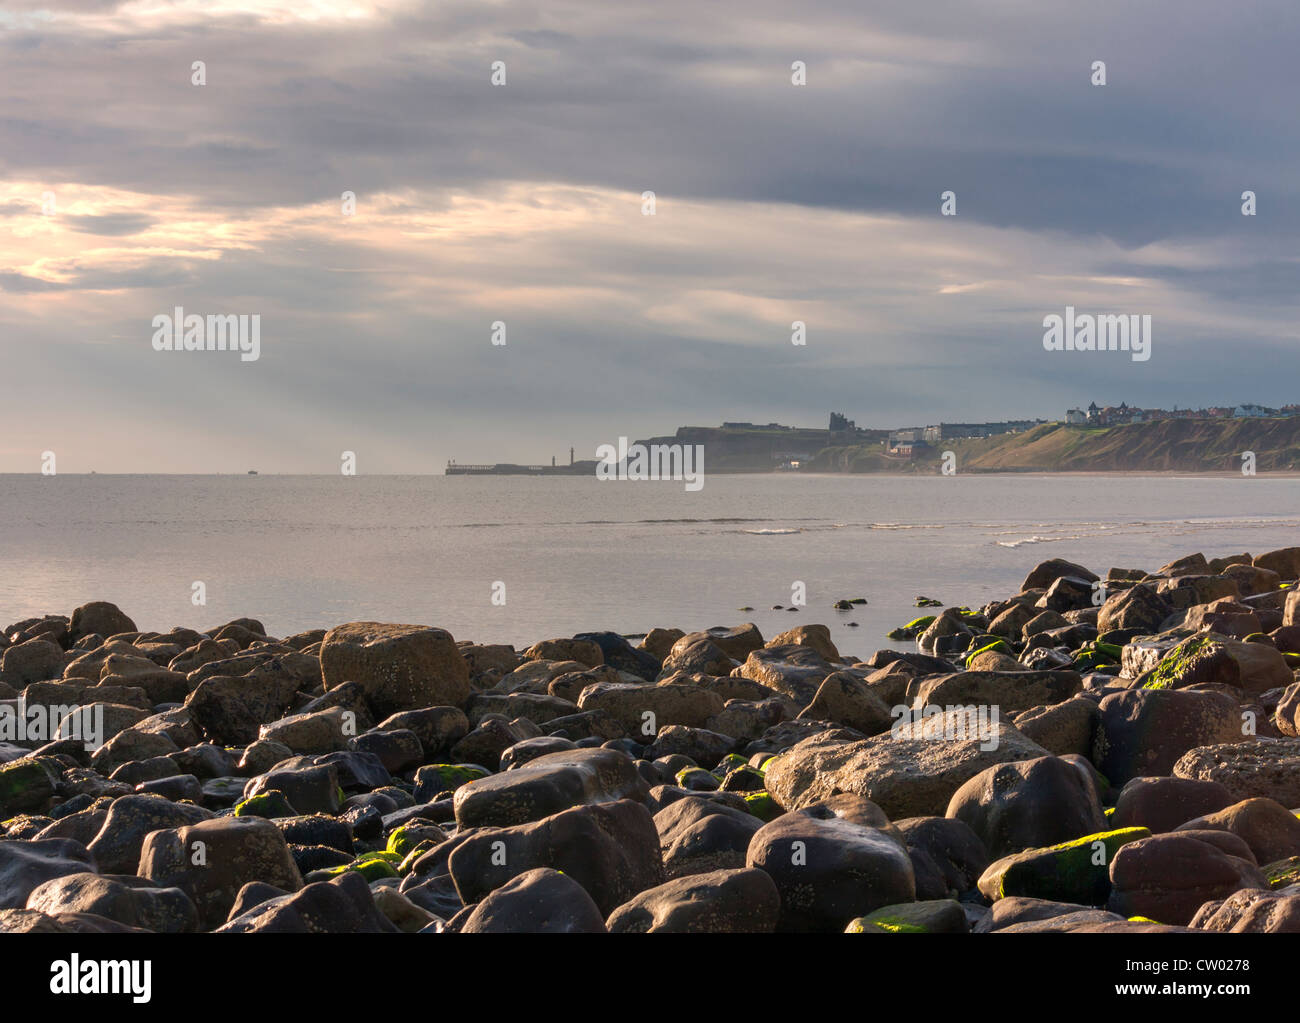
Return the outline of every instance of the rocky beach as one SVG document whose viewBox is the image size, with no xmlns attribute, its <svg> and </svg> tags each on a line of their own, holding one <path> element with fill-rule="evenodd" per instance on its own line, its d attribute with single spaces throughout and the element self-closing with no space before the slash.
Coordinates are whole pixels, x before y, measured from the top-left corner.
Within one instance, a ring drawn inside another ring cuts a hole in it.
<svg viewBox="0 0 1300 1023">
<path fill-rule="evenodd" d="M 976 608 L 918 598 L 921 616 L 892 633 L 916 649 L 840 650 L 872 641 L 863 629 L 835 641 L 850 603 L 766 638 L 753 623 L 690 632 L 664 626 L 631 638 L 606 630 L 541 640 L 524 649 L 465 641 L 436 626 L 355 622 L 279 637 L 250 617 L 209 628 L 144 632 L 117 606 L 102 601 L 13 623 L 0 636 L 0 932 L 119 933 L 855 932 L 859 933 L 1300 932 L 1300 547 L 1222 557 L 1194 553 L 1157 569 L 1079 565 L 1057 558 L 1036 565 L 1016 593 Z"/>
</svg>

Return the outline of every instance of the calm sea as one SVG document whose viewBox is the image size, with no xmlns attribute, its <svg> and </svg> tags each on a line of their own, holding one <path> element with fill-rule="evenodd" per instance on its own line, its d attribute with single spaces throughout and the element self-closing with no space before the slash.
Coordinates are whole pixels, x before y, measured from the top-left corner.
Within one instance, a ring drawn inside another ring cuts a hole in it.
<svg viewBox="0 0 1300 1023">
<path fill-rule="evenodd" d="M 276 635 L 357 619 L 436 624 L 460 639 L 517 644 L 603 628 L 631 634 L 657 626 L 696 629 L 753 620 L 767 636 L 799 623 L 826 622 L 840 648 L 862 655 L 886 645 L 885 631 L 922 613 L 912 606 L 917 594 L 973 606 L 1015 591 L 1027 571 L 1042 558 L 1064 556 L 1102 573 L 1113 565 L 1151 569 L 1196 549 L 1214 556 L 1300 544 L 1300 480 L 1285 478 L 1159 478 L 1012 475 L 935 477 L 711 475 L 700 492 L 687 493 L 681 483 L 526 477 L 0 475 L 0 624 L 102 598 L 116 603 L 144 629 L 211 626 L 242 615 L 259 618 Z M 870 602 L 844 614 L 830 609 L 833 600 L 863 596 Z M 806 588 L 807 605 L 796 612 L 770 609 L 791 604 L 797 582 Z M 195 581 L 205 583 L 206 607 L 191 603 Z M 504 584 L 504 607 L 492 603 L 497 583 Z"/>
</svg>

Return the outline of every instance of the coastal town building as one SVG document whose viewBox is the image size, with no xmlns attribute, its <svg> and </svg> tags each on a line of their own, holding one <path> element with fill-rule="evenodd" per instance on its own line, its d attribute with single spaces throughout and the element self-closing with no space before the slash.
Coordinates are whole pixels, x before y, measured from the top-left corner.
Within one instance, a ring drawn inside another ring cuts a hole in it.
<svg viewBox="0 0 1300 1023">
<path fill-rule="evenodd" d="M 1175 407 L 1171 410 L 1155 408 L 1143 409 L 1129 406 L 1123 402 L 1118 406 L 1099 407 L 1094 400 L 1086 409 L 1073 408 L 1066 410 L 1064 423 L 1071 426 L 1110 426 L 1166 420 L 1283 417 L 1300 416 L 1300 405 L 1286 405 L 1278 410 L 1254 404 L 1245 404 L 1234 406 L 1220 406 L 1196 409 Z"/>
</svg>

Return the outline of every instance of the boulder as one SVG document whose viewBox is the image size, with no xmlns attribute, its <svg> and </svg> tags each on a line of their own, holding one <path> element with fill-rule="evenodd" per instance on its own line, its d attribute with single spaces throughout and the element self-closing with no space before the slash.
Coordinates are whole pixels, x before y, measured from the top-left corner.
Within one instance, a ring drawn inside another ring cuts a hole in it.
<svg viewBox="0 0 1300 1023">
<path fill-rule="evenodd" d="M 1253 560 L 1252 565 L 1277 573 L 1282 580 L 1289 581 L 1300 579 L 1300 547 L 1292 547 L 1272 551 L 1256 556 Z"/>
<path fill-rule="evenodd" d="M 80 842 L 63 838 L 22 841 L 0 840 L 0 910 L 21 909 L 25 907 L 29 895 L 43 884 L 53 879 L 96 870 L 96 859 Z"/>
<path fill-rule="evenodd" d="M 204 929 L 214 929 L 226 922 L 240 889 L 248 882 L 259 881 L 293 892 L 302 887 L 302 879 L 279 827 L 261 817 L 227 817 L 208 820 L 188 826 L 151 832 L 142 846 L 138 875 L 162 886 L 179 888 L 191 898 L 198 910 L 200 923 Z"/>
<path fill-rule="evenodd" d="M 1217 845 L 1188 834 L 1178 832 L 1154 836 L 1127 844 L 1116 852 L 1110 867 L 1112 889 L 1106 908 L 1127 917 L 1141 916 L 1167 924 L 1189 924 L 1203 904 L 1211 900 L 1222 899 L 1243 888 L 1267 889 L 1267 882 L 1255 864 L 1226 852 Z"/>
<path fill-rule="evenodd" d="M 834 662 L 842 661 L 840 655 L 831 638 L 829 628 L 820 624 L 811 624 L 796 627 L 775 636 L 764 645 L 768 648 L 780 648 L 786 646 L 797 646 L 811 648 L 827 661 Z"/>
<path fill-rule="evenodd" d="M 707 798 L 688 796 L 671 803 L 656 813 L 653 819 L 659 837 L 665 874 L 670 879 L 720 870 L 744 867 L 750 840 L 765 822 L 747 811 Z"/>
<path fill-rule="evenodd" d="M 536 868 L 520 874 L 492 892 L 470 909 L 455 930 L 462 933 L 606 933 L 603 915 L 586 889 L 562 872 L 549 868 Z"/>
<path fill-rule="evenodd" d="M 1057 704 L 1079 693 L 1082 682 L 1080 674 L 1070 670 L 1021 671 L 983 671 L 975 670 L 931 677 L 917 684 L 913 706 L 928 706 L 950 707 L 962 705 L 997 706 L 1002 714 L 1014 714 L 1042 704 Z"/>
<path fill-rule="evenodd" d="M 847 933 L 966 933 L 970 930 L 965 910 L 961 904 L 951 899 L 942 899 L 937 901 L 918 902 L 884 907 L 850 922 L 845 929 Z"/>
<path fill-rule="evenodd" d="M 1116 827 L 1145 827 L 1154 834 L 1170 832 L 1192 819 L 1224 809 L 1235 801 L 1226 787 L 1216 782 L 1193 780 L 1174 777 L 1136 777 L 1128 781 L 1120 791 L 1111 822 Z"/>
<path fill-rule="evenodd" d="M 98 832 L 88 846 L 100 870 L 109 874 L 128 874 L 136 872 L 145 838 L 151 832 L 199 823 L 212 817 L 211 811 L 199 806 L 171 802 L 159 796 L 142 794 L 119 797 L 112 802 Z"/>
<path fill-rule="evenodd" d="M 787 813 L 763 826 L 752 837 L 745 864 L 765 871 L 775 883 L 782 899 L 778 930 L 805 932 L 842 932 L 851 920 L 886 905 L 914 901 L 916 894 L 912 862 L 904 845 L 897 837 L 852 817 L 822 812 L 823 808 L 813 804 L 804 812 Z"/>
<path fill-rule="evenodd" d="M 239 676 L 214 674 L 204 678 L 184 701 L 191 720 L 208 738 L 225 745 L 245 746 L 258 739 L 261 724 L 279 719 L 288 708 L 298 688 L 298 678 L 272 664 L 252 668 L 248 674 Z"/>
<path fill-rule="evenodd" d="M 454 803 L 456 819 L 459 827 L 506 826 L 540 820 L 573 807 L 631 799 L 641 802 L 648 797 L 649 787 L 638 773 L 632 757 L 615 749 L 598 748 L 556 752 L 543 755 L 516 769 L 471 781 L 455 790 Z"/>
<path fill-rule="evenodd" d="M 661 883 L 664 879 L 658 836 L 648 809 L 628 799 L 615 802 L 578 806 L 538 821 L 505 828 L 477 828 L 452 850 L 446 866 L 465 905 L 479 901 L 510 880 L 537 867 L 549 867 L 563 872 L 585 888 L 605 916 L 641 891 Z"/>
<path fill-rule="evenodd" d="M 1232 686 L 1253 694 L 1291 685 L 1294 677 L 1282 654 L 1270 645 L 1244 642 L 1213 633 L 1200 633 L 1181 642 L 1171 649 L 1152 670 L 1139 678 L 1139 683 L 1146 689 L 1180 689 L 1196 685 L 1218 684 Z"/>
<path fill-rule="evenodd" d="M 1097 702 L 1084 698 L 1072 698 L 1053 705 L 1040 705 L 1018 713 L 1012 721 L 1016 729 L 1031 740 L 1056 755 L 1077 754 L 1087 756 L 1091 754 L 1095 735 L 1101 716 Z"/>
<path fill-rule="evenodd" d="M 297 714 L 275 720 L 261 726 L 258 733 L 258 739 L 276 742 L 288 747 L 294 754 L 316 754 L 348 749 L 348 734 L 355 734 L 355 719 L 347 716 L 348 712 L 336 707 L 313 712 Z"/>
<path fill-rule="evenodd" d="M 1094 784 L 1071 764 L 1057 757 L 1051 756 L 991 766 L 968 780 L 952 795 L 945 816 L 965 822 L 981 841 L 994 859 L 1027 849 L 1048 846 L 1104 831 L 1106 822 Z"/>
<path fill-rule="evenodd" d="M 916 894 L 919 901 L 952 898 L 974 891 L 979 878 L 990 864 L 990 856 L 983 843 L 967 824 L 959 819 L 929 816 L 903 819 L 895 822 L 895 826 L 902 837 L 912 861 L 916 882 Z"/>
<path fill-rule="evenodd" d="M 1234 700 L 1222 693 L 1187 690 L 1149 690 L 1137 689 L 1106 695 L 1100 703 L 1101 720 L 1096 731 L 1091 760 L 1113 785 L 1121 786 L 1135 777 L 1169 775 L 1184 754 L 1198 746 L 1243 741 L 1241 714 Z"/>
<path fill-rule="evenodd" d="M 741 666 L 734 670 L 738 675 L 763 685 L 805 707 L 814 697 L 821 684 L 835 669 L 818 650 L 810 646 L 794 644 L 769 645 L 763 649 L 752 651 Z"/>
<path fill-rule="evenodd" d="M 124 925 L 158 933 L 185 933 L 198 930 L 198 917 L 194 904 L 184 892 L 174 887 L 163 887 L 133 875 L 100 875 L 90 871 L 67 875 L 44 882 L 28 896 L 26 907 L 56 917 L 63 913 L 90 913 Z"/>
<path fill-rule="evenodd" d="M 96 634 L 107 638 L 122 633 L 137 632 L 135 623 L 115 605 L 109 602 L 97 601 L 80 606 L 73 611 L 68 628 L 69 639 L 74 643 L 83 637 Z"/>
<path fill-rule="evenodd" d="M 325 689 L 331 689 L 347 681 L 360 683 L 375 714 L 381 718 L 398 712 L 434 706 L 462 706 L 470 695 L 469 670 L 451 635 L 443 630 L 424 626 L 355 622 L 330 629 L 321 644 L 320 663 Z"/>
<path fill-rule="evenodd" d="M 1205 902 L 1198 910 L 1189 926 L 1203 931 L 1234 933 L 1300 933 L 1300 887 L 1292 886 L 1288 889 L 1274 892 L 1251 888 L 1239 890 L 1223 899 Z"/>
<path fill-rule="evenodd" d="M 599 645 L 589 640 L 561 638 L 543 641 L 535 644 L 523 653 L 524 660 L 574 661 L 589 667 L 596 667 L 605 664 L 603 653 Z"/>
<path fill-rule="evenodd" d="M 1046 589 L 1058 578 L 1069 576 L 1085 579 L 1089 582 L 1096 581 L 1099 577 L 1083 566 L 1058 558 L 1054 558 L 1040 563 L 1032 569 L 1020 587 L 1022 593 L 1033 590 Z"/>
<path fill-rule="evenodd" d="M 1243 840 L 1250 849 L 1258 864 L 1268 864 L 1300 855 L 1300 821 L 1294 813 L 1273 799 L 1257 797 L 1240 801 L 1220 810 L 1191 819 L 1174 829 L 1175 833 L 1190 830 L 1221 830 L 1234 835 Z"/>
<path fill-rule="evenodd" d="M 833 722 L 852 728 L 869 736 L 888 730 L 894 720 L 889 708 L 865 680 L 847 670 L 829 674 L 822 682 L 812 700 L 799 714 L 799 718 Z"/>
<path fill-rule="evenodd" d="M 982 728 L 959 709 L 918 722 L 896 724 L 892 732 L 855 742 L 835 742 L 816 735 L 779 755 L 766 766 L 767 788 L 780 805 L 794 810 L 842 792 L 855 793 L 874 801 L 892 819 L 920 816 L 943 816 L 953 795 L 963 783 L 994 764 L 1044 756 L 1048 753 L 1007 724 L 987 722 Z"/>
<path fill-rule="evenodd" d="M 754 869 L 724 869 L 677 878 L 638 894 L 611 914 L 607 922 L 608 931 L 615 933 L 770 933 L 775 930 L 781 907 L 780 894 L 771 877 L 765 871 Z"/>
<path fill-rule="evenodd" d="M 291 894 L 275 897 L 259 903 L 242 915 L 234 918 L 216 930 L 220 933 L 396 933 L 398 928 L 378 910 L 366 880 L 357 871 L 346 871 L 331 880 L 310 884 Z"/>
<path fill-rule="evenodd" d="M 1111 890 L 1109 867 L 1117 852 L 1126 844 L 1150 837 L 1150 833 L 1142 827 L 1106 831 L 1049 847 L 1022 851 L 999 859 L 990 864 L 978 881 L 978 890 L 989 900 L 1020 897 L 1095 906 L 1104 904 Z"/>
<path fill-rule="evenodd" d="M 1172 773 L 1177 777 L 1219 782 L 1227 788 L 1236 801 L 1257 797 L 1271 798 L 1288 807 L 1300 807 L 1300 739 L 1257 739 L 1228 745 L 1203 745 L 1188 750 L 1175 764 Z"/>
<path fill-rule="evenodd" d="M 1173 610 L 1172 606 L 1151 586 L 1140 584 L 1106 598 L 1098 613 L 1097 628 L 1102 633 L 1120 630 L 1137 630 L 1142 633 L 1153 633 L 1159 630 L 1160 626 Z"/>
<path fill-rule="evenodd" d="M 696 686 L 664 682 L 656 685 L 612 683 L 597 683 L 587 686 L 579 696 L 578 707 L 583 711 L 600 711 L 615 720 L 629 735 L 654 735 L 662 726 L 676 724 L 703 729 L 709 718 L 723 711 L 724 701 L 718 694 Z M 642 731 L 649 725 L 650 732 Z"/>
</svg>

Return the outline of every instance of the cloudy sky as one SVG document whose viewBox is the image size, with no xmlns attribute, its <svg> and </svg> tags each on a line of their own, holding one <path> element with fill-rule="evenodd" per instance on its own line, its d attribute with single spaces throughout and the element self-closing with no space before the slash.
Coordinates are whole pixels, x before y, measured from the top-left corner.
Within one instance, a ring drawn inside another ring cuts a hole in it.
<svg viewBox="0 0 1300 1023">
<path fill-rule="evenodd" d="M 870 426 L 1047 416 L 1090 401 L 1160 406 L 1299 401 L 1297 110 L 1300 10 L 1292 0 L 1259 0 L 1241 9 L 1218 0 L 830 2 L 392 2 L 304 0 L 6 0 L 0 13 L 0 472 L 38 472 L 42 451 L 55 450 L 60 472 L 337 472 L 342 450 L 356 451 L 359 472 L 439 472 L 446 461 L 540 460 L 614 440 L 739 419 L 821 426 L 832 409 Z M 1042 318 L 1070 304 L 1083 311 L 1153 315 L 1153 357 L 1044 351 Z M 179 306 L 189 313 L 261 315 L 261 357 L 152 349 L 152 318 Z M 790 344 L 793 320 L 807 323 L 807 346 Z M 957 216 L 941 216 L 940 194 L 955 192 Z M 1258 215 L 1241 215 L 1244 190 L 1257 193 Z M 491 345 L 492 322 L 505 321 L 507 344 Z M 791 84 L 793 61 L 805 62 L 807 85 Z M 506 85 L 492 84 L 493 62 L 505 62 Z M 656 193 L 655 216 L 642 215 L 645 190 Z M 1096 60 L 1105 61 L 1106 85 L 1091 84 Z M 356 213 L 342 213 L 343 192 L 356 193 Z"/>
</svg>

